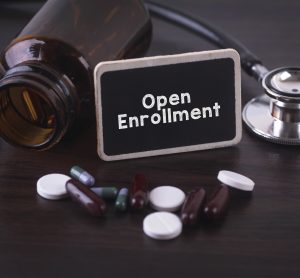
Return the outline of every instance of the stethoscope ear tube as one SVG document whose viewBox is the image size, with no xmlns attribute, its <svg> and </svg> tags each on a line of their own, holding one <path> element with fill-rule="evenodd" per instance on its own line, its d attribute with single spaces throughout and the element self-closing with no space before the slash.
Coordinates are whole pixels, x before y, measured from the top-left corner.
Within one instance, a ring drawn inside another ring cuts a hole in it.
<svg viewBox="0 0 300 278">
<path fill-rule="evenodd" d="M 202 20 L 195 19 L 181 12 L 163 5 L 155 3 L 151 1 L 145 1 L 146 6 L 151 14 L 166 21 L 176 25 L 189 31 L 201 37 L 215 45 L 220 48 L 232 48 L 236 50 L 240 55 L 241 59 L 241 65 L 244 71 L 250 75 L 258 79 L 258 74 L 256 69 L 257 65 L 261 65 L 261 60 L 257 57 L 251 52 L 242 44 L 238 41 L 233 38 Z"/>
</svg>

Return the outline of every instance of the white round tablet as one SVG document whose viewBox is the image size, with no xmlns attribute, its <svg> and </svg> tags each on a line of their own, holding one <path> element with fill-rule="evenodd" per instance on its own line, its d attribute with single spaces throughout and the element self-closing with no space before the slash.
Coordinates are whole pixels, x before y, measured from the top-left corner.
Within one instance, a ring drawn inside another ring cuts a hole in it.
<svg viewBox="0 0 300 278">
<path fill-rule="evenodd" d="M 145 217 L 144 221 L 143 222 L 143 230 L 146 235 L 152 238 L 160 240 L 167 240 L 172 239 L 180 235 L 182 231 L 182 224 L 178 216 L 172 213 L 166 212 L 155 212 Z"/>
<path fill-rule="evenodd" d="M 37 193 L 44 198 L 52 200 L 57 200 L 65 198 L 68 196 L 65 185 L 67 181 L 71 179 L 70 177 L 62 174 L 58 174 L 54 173 L 56 174 L 49 174 L 42 177 L 37 181 Z"/>
<path fill-rule="evenodd" d="M 237 173 L 229 171 L 223 170 L 218 173 L 218 180 L 227 185 L 240 190 L 247 191 L 253 191 L 255 183 L 250 179 L 247 177 Z"/>
<path fill-rule="evenodd" d="M 185 198 L 185 195 L 183 191 L 177 187 L 165 185 L 166 186 L 160 186 L 155 188 L 150 192 L 149 199 L 151 205 L 153 209 L 160 211 L 167 211 L 171 212 L 179 210 L 183 203 Z"/>
</svg>

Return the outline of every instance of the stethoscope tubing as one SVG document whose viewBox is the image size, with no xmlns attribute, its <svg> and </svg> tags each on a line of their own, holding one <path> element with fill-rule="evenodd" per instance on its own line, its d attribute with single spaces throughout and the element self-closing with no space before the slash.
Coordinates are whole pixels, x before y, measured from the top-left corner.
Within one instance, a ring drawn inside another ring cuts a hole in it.
<svg viewBox="0 0 300 278">
<path fill-rule="evenodd" d="M 150 14 L 163 20 L 171 23 L 185 29 L 190 32 L 195 34 L 210 42 L 219 48 L 232 48 L 236 50 L 239 54 L 241 58 L 241 65 L 244 71 L 249 75 L 261 81 L 262 76 L 268 71 L 262 64 L 261 60 L 248 49 L 247 47 L 237 40 L 224 32 L 214 27 L 203 20 L 196 19 L 182 12 L 166 6 L 150 1 L 144 1 L 148 10 Z"/>
</svg>

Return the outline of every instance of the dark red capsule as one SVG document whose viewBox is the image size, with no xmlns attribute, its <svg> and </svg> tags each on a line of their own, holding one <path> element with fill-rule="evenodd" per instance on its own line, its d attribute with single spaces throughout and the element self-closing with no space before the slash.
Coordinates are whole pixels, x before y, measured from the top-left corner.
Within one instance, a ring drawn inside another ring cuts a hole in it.
<svg viewBox="0 0 300 278">
<path fill-rule="evenodd" d="M 184 226 L 193 226 L 197 224 L 199 217 L 200 214 L 204 204 L 206 193 L 204 189 L 203 188 L 199 188 L 192 191 L 188 194 L 184 203 L 181 210 L 181 220 Z"/>
<path fill-rule="evenodd" d="M 134 178 L 131 188 L 131 192 L 130 203 L 131 207 L 137 210 L 141 210 L 147 205 L 148 201 L 148 184 L 146 178 L 143 174 L 136 174 Z"/>
<path fill-rule="evenodd" d="M 80 182 L 73 179 L 70 179 L 66 184 L 66 189 L 72 200 L 78 203 L 87 211 L 91 214 L 95 216 L 102 216 L 105 214 L 106 210 L 106 206 L 105 202 L 86 186 L 80 183 Z"/>
<path fill-rule="evenodd" d="M 226 214 L 229 200 L 229 190 L 227 186 L 225 185 L 218 185 L 213 194 L 212 194 L 207 202 L 204 207 L 203 212 L 203 213 L 207 219 L 212 220 L 219 219 L 223 217 Z"/>
</svg>

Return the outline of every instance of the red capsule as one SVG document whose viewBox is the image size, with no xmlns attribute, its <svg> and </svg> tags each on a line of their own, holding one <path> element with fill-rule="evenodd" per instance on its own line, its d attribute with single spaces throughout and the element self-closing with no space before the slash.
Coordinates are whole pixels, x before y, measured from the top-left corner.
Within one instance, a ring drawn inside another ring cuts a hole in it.
<svg viewBox="0 0 300 278">
<path fill-rule="evenodd" d="M 229 190 L 227 186 L 225 185 L 219 185 L 211 196 L 208 201 L 205 205 L 203 212 L 206 218 L 210 220 L 214 220 L 223 217 L 226 213 L 228 205 L 229 197 Z"/>
<path fill-rule="evenodd" d="M 186 199 L 182 207 L 181 214 L 181 220 L 183 224 L 184 225 L 188 226 L 192 226 L 196 225 L 200 214 L 204 204 L 206 193 L 204 189 L 203 188 L 199 188 L 190 192 L 186 198 Z"/>
<path fill-rule="evenodd" d="M 105 214 L 106 210 L 106 205 L 104 201 L 88 188 L 88 187 L 73 179 L 70 179 L 66 184 L 66 189 L 72 200 L 78 203 L 86 210 L 91 214 L 97 216 L 102 216 Z"/>
<path fill-rule="evenodd" d="M 137 210 L 141 210 L 142 209 L 147 205 L 148 201 L 148 184 L 145 176 L 141 174 L 137 174 L 134 178 L 131 188 L 131 194 L 130 201 L 131 207 Z"/>
</svg>

